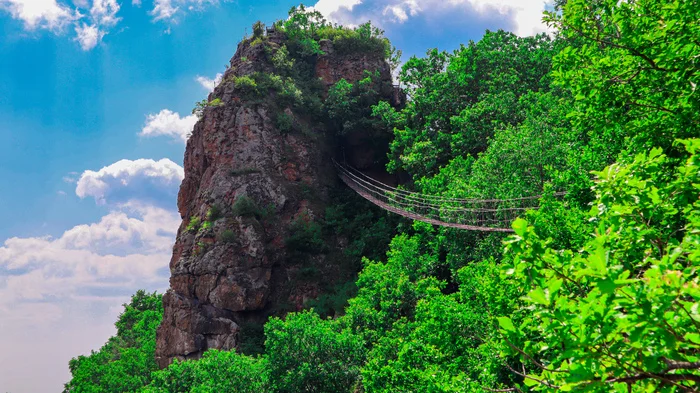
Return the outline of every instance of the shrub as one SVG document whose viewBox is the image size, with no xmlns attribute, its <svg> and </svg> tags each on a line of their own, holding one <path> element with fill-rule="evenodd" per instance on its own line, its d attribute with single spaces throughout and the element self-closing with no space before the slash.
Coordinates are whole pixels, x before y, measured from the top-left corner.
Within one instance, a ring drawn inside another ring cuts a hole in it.
<svg viewBox="0 0 700 393">
<path fill-rule="evenodd" d="M 234 216 L 251 217 L 262 216 L 261 211 L 257 204 L 250 198 L 244 195 L 236 199 L 232 208 Z"/>
<path fill-rule="evenodd" d="M 200 118 L 202 117 L 204 112 L 205 108 L 210 107 L 216 107 L 224 105 L 224 104 L 220 98 L 216 98 L 211 101 L 204 99 L 195 103 L 195 108 L 193 108 L 192 113 L 193 114 Z"/>
<path fill-rule="evenodd" d="M 253 24 L 253 36 L 257 38 L 261 37 L 264 35 L 265 29 L 265 25 L 260 21 L 258 21 Z"/>
<path fill-rule="evenodd" d="M 209 208 L 209 209 L 206 216 L 208 221 L 214 222 L 221 218 L 222 214 L 221 210 L 218 206 L 214 205 Z"/>
<path fill-rule="evenodd" d="M 208 246 L 208 243 L 203 242 L 199 241 L 200 242 L 197 242 L 194 248 L 194 252 L 193 253 L 195 256 L 199 256 L 200 255 L 207 250 Z"/>
<path fill-rule="evenodd" d="M 239 339 L 239 349 L 241 353 L 248 355 L 262 355 L 264 352 L 265 345 L 264 324 L 250 321 L 248 322 L 244 322 L 240 324 Z"/>
<path fill-rule="evenodd" d="M 196 232 L 199 230 L 201 223 L 201 219 L 197 216 L 191 216 L 190 221 L 185 229 L 189 232 Z"/>
<path fill-rule="evenodd" d="M 255 79 L 249 75 L 246 75 L 238 77 L 234 77 L 233 80 L 236 89 L 238 89 L 242 94 L 247 95 L 255 96 L 259 95 L 258 85 Z"/>
<path fill-rule="evenodd" d="M 275 120 L 276 126 L 280 133 L 285 134 L 292 132 L 294 129 L 294 117 L 286 113 L 283 112 L 278 114 Z"/>
<path fill-rule="evenodd" d="M 236 235 L 234 231 L 230 229 L 228 229 L 223 231 L 220 235 L 220 241 L 229 244 L 235 243 L 237 239 Z"/>
<path fill-rule="evenodd" d="M 323 317 L 332 317 L 337 313 L 341 313 L 348 304 L 348 300 L 357 294 L 357 287 L 353 279 L 347 282 L 334 286 L 331 292 L 327 294 L 324 294 L 315 299 L 312 299 L 308 304 L 309 308 L 313 309 Z"/>
<path fill-rule="evenodd" d="M 327 247 L 323 239 L 321 226 L 317 223 L 310 220 L 309 216 L 300 216 L 292 221 L 290 225 L 290 236 L 285 240 L 285 244 L 288 250 L 293 253 L 310 253 L 317 254 L 325 251 Z"/>
<path fill-rule="evenodd" d="M 264 43 L 265 41 L 265 37 L 257 37 L 253 39 L 250 44 L 251 47 L 255 47 Z"/>
<path fill-rule="evenodd" d="M 272 57 L 272 62 L 275 68 L 281 71 L 288 73 L 292 71 L 294 67 L 295 63 L 294 59 L 290 57 L 289 52 L 286 45 L 282 45 L 274 54 Z"/>
<path fill-rule="evenodd" d="M 192 114 L 196 115 L 197 117 L 201 119 L 204 110 L 207 106 L 208 101 L 205 99 L 202 100 L 195 103 L 195 106 L 192 111 Z"/>
</svg>

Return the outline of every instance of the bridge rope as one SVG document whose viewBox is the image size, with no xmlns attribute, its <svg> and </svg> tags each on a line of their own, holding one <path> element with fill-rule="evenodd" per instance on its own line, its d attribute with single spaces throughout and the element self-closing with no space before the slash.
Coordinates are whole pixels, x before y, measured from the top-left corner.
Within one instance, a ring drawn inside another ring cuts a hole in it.
<svg viewBox="0 0 700 393">
<path fill-rule="evenodd" d="M 509 199 L 473 199 L 453 198 L 417 193 L 390 186 L 368 176 L 356 169 L 333 160 L 339 176 L 344 183 L 365 199 L 385 210 L 392 212 L 411 219 L 445 227 L 486 232 L 514 232 L 510 227 L 511 222 L 526 211 L 538 208 L 537 203 L 541 196 L 532 196 Z M 563 195 L 566 193 L 558 193 L 554 195 Z"/>
</svg>

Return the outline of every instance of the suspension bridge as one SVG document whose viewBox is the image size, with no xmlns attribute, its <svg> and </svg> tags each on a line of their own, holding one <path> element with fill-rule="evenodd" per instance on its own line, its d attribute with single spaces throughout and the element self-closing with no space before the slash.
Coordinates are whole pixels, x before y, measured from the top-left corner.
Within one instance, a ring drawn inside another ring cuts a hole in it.
<svg viewBox="0 0 700 393">
<path fill-rule="evenodd" d="M 467 230 L 489 232 L 514 232 L 510 227 L 511 222 L 528 210 L 537 209 L 540 196 L 533 196 L 511 199 L 463 199 L 423 194 L 400 189 L 390 186 L 379 181 L 346 164 L 341 164 L 333 160 L 340 178 L 349 187 L 365 199 L 383 209 L 410 219 L 445 227 Z M 558 197 L 566 193 L 557 193 Z"/>
</svg>

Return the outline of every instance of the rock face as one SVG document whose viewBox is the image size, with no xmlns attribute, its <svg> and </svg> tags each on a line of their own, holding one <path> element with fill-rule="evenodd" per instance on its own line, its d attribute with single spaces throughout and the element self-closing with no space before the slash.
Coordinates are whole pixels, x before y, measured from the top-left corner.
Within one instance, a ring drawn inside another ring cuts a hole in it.
<svg viewBox="0 0 700 393">
<path fill-rule="evenodd" d="M 251 321 L 263 321 L 270 315 L 303 308 L 306 301 L 322 293 L 320 284 L 294 281 L 300 269 L 300 262 L 291 256 L 287 244 L 300 222 L 312 223 L 322 217 L 329 200 L 329 191 L 338 184 L 330 158 L 334 153 L 329 138 L 312 124 L 307 124 L 307 132 L 282 133 L 276 126 L 274 108 L 266 102 L 247 102 L 234 87 L 233 78 L 257 72 L 272 72 L 263 45 L 251 46 L 249 41 L 243 41 L 232 59 L 223 81 L 208 98 L 221 99 L 221 105 L 205 108 L 187 144 L 184 161 L 185 175 L 178 197 L 178 208 L 183 220 L 179 229 L 170 264 L 171 275 L 169 291 L 164 296 L 164 318 L 157 335 L 156 357 L 160 366 L 165 367 L 175 359 L 197 358 L 208 348 L 229 350 L 238 347 L 241 327 Z M 379 70 L 383 78 L 390 80 L 389 67 L 383 59 L 366 55 L 335 55 L 329 42 L 325 42 L 326 55 L 317 59 L 315 73 L 328 87 L 342 78 L 352 82 L 362 78 L 364 70 Z M 337 241 L 324 252 L 311 256 L 317 264 L 332 269 L 333 261 L 329 256 L 343 244 Z M 272 34 L 267 38 L 271 46 L 281 45 L 283 36 Z M 302 118 L 286 107 L 284 113 L 297 119 Z"/>
</svg>

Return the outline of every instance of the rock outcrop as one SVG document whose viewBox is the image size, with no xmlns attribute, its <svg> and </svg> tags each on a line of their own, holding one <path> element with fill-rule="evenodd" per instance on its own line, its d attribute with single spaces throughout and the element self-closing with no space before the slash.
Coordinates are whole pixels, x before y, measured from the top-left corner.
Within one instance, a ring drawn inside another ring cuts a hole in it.
<svg viewBox="0 0 700 393">
<path fill-rule="evenodd" d="M 241 327 L 252 321 L 262 322 L 270 315 L 303 308 L 305 302 L 321 294 L 323 286 L 313 282 L 296 280 L 304 263 L 287 248 L 300 226 L 311 225 L 322 217 L 329 200 L 329 191 L 338 184 L 330 159 L 333 154 L 332 138 L 325 135 L 321 126 L 317 127 L 289 108 L 281 110 L 296 122 L 305 122 L 305 132 L 280 132 L 276 120 L 280 109 L 266 100 L 250 102 L 234 87 L 233 78 L 258 72 L 272 72 L 268 48 L 282 45 L 284 37 L 280 34 L 270 34 L 267 54 L 263 45 L 251 45 L 250 40 L 241 42 L 221 83 L 208 98 L 217 104 L 205 108 L 188 141 L 184 160 L 185 176 L 178 198 L 178 208 L 183 220 L 179 229 L 170 264 L 171 275 L 169 291 L 164 296 L 164 318 L 157 335 L 157 361 L 163 368 L 175 359 L 197 358 L 208 348 L 232 349 L 238 346 Z M 352 82 L 362 78 L 364 70 L 379 70 L 384 80 L 391 81 L 389 67 L 383 58 L 369 54 L 336 55 L 330 42 L 322 42 L 327 55 L 317 58 L 315 72 L 326 88 L 342 78 Z M 322 252 L 305 256 L 324 269 L 333 270 L 332 250 L 342 248 L 342 242 L 335 242 Z"/>
</svg>

